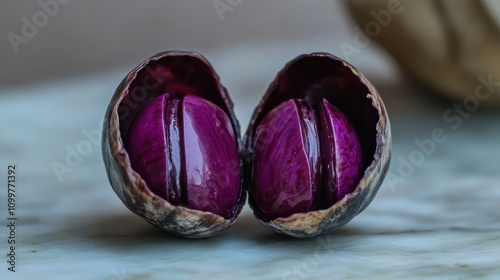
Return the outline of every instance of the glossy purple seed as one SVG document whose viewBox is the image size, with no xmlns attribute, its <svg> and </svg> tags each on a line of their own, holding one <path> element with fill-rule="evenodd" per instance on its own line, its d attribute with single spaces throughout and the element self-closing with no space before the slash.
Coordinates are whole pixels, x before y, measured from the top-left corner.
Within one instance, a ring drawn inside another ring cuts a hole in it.
<svg viewBox="0 0 500 280">
<path fill-rule="evenodd" d="M 132 123 L 130 130 L 126 137 L 125 145 L 129 155 L 132 168 L 139 173 L 151 191 L 174 205 L 178 205 L 197 210 L 210 212 L 227 218 L 231 216 L 236 206 L 240 190 L 239 158 L 235 136 L 230 120 L 223 110 L 209 101 L 194 95 L 178 96 L 174 98 L 167 93 L 155 98 L 143 107 Z"/>
<path fill-rule="evenodd" d="M 344 114 L 325 99 L 313 106 L 301 100 L 291 99 L 281 104 L 269 112 L 257 127 L 255 135 L 252 182 L 250 192 L 261 214 L 266 218 L 271 220 L 280 217 L 286 217 L 296 213 L 305 213 L 311 211 L 328 208 L 354 190 L 362 175 L 362 153 L 358 137 L 352 125 Z"/>
</svg>

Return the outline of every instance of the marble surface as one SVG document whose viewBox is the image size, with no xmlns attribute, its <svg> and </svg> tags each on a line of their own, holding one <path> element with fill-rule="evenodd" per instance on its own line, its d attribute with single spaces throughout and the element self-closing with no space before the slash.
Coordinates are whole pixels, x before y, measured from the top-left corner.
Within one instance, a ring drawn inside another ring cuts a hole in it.
<svg viewBox="0 0 500 280">
<path fill-rule="evenodd" d="M 260 225 L 246 207 L 235 225 L 216 237 L 202 240 L 187 240 L 161 233 L 125 208 L 109 186 L 102 161 L 99 144 L 94 144 L 85 135 L 99 130 L 106 106 L 115 88 L 128 70 L 123 69 L 104 75 L 21 87 L 0 89 L 0 118 L 3 126 L 0 135 L 0 174 L 2 189 L 0 193 L 1 279 L 101 279 L 105 280 L 160 279 L 420 279 L 499 279 L 500 272 L 500 113 L 477 111 L 462 119 L 456 130 L 442 116 L 452 105 L 437 103 L 402 81 L 390 64 L 371 50 L 367 50 L 353 61 L 375 84 L 384 97 L 392 121 L 394 146 L 390 180 L 386 180 L 378 195 L 368 208 L 343 228 L 330 235 L 308 240 L 300 240 L 277 235 Z M 236 112 L 244 130 L 254 107 L 275 73 L 285 62 L 301 52 L 310 50 L 304 44 L 282 49 L 280 45 L 268 46 L 270 53 L 261 53 L 257 44 L 244 50 L 245 57 L 238 55 L 242 50 L 206 53 L 232 94 L 236 107 Z M 7 249 L 6 170 L 9 163 L 18 165 L 17 184 L 16 273 L 8 272 L 6 260 Z M 447 138 L 409 172 L 399 170 L 403 161 L 419 148 L 414 141 L 429 138 L 435 128 L 442 128 Z M 85 144 L 89 151 L 70 170 L 58 178 L 52 167 L 55 161 L 66 165 L 67 152 L 80 146 Z M 319 46 L 324 38 L 309 38 L 308 44 Z M 243 76 L 239 66 L 243 63 L 247 66 Z"/>
</svg>

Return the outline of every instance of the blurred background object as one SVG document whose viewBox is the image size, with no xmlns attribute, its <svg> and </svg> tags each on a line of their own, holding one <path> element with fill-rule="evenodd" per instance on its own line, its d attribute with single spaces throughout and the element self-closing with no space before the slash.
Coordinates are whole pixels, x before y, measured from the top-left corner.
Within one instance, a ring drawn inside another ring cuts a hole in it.
<svg viewBox="0 0 500 280">
<path fill-rule="evenodd" d="M 492 12 L 486 2 L 469 0 L 431 0 L 409 1 L 379 0 L 347 0 L 346 2 L 353 17 L 364 33 L 367 40 L 371 38 L 377 41 L 390 53 L 405 72 L 418 83 L 434 91 L 460 102 L 464 101 L 467 97 L 475 95 L 480 100 L 489 99 L 486 104 L 500 108 L 500 92 L 489 95 L 483 95 L 487 88 L 500 85 L 500 30 Z"/>
</svg>

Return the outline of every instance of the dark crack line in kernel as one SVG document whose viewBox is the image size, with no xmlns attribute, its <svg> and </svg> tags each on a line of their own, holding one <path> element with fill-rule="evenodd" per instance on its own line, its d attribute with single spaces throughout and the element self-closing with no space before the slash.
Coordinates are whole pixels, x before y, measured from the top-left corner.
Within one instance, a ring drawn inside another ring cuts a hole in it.
<svg viewBox="0 0 500 280">
<path fill-rule="evenodd" d="M 169 170 L 168 170 L 170 165 L 168 160 L 170 156 L 169 143 L 168 121 L 166 118 L 168 114 L 168 104 L 169 104 L 168 100 L 168 95 L 164 95 L 162 98 L 162 111 L 161 111 L 163 131 L 163 138 L 165 150 L 165 158 L 166 160 L 164 168 L 167 175 L 169 174 Z M 165 181 L 166 186 L 162 186 L 165 188 L 165 195 L 164 199 L 170 201 L 170 190 L 172 185 L 170 184 L 168 176 Z M 161 160 L 160 156 L 154 161 Z"/>
<path fill-rule="evenodd" d="M 306 137 L 303 141 L 307 144 L 306 150 L 308 161 L 310 165 L 311 178 L 313 185 L 312 187 L 314 192 L 313 201 L 311 205 L 311 211 L 317 210 L 320 207 L 321 197 L 323 186 L 322 182 L 323 176 L 323 163 L 321 157 L 322 152 L 320 143 L 318 143 L 317 139 L 319 139 L 318 114 L 312 106 L 303 100 L 293 100 L 299 114 L 300 126 L 301 124 L 302 137 Z M 309 137 L 312 131 L 309 127 L 314 127 L 318 135 L 314 135 L 314 137 Z M 316 151 L 314 155 L 310 153 L 314 144 Z M 312 159 L 312 156 L 317 156 L 315 163 Z M 306 113 L 305 115 L 301 108 L 305 108 Z"/>
<path fill-rule="evenodd" d="M 333 204 L 338 200 L 337 195 L 336 195 L 338 187 L 336 183 L 336 179 L 337 173 L 335 168 L 337 164 L 336 159 L 337 152 L 335 148 L 335 136 L 333 132 L 334 129 L 327 116 L 326 107 L 322 105 L 323 99 L 328 102 L 324 97 L 321 102 L 316 106 L 321 107 L 317 109 L 318 119 L 324 123 L 318 127 L 318 138 L 324 140 L 320 142 L 320 146 L 322 158 L 322 176 L 323 182 L 321 191 L 323 195 L 323 198 L 321 202 L 320 208 L 325 209 L 329 207 Z M 329 149 L 325 146 L 329 145 L 333 145 L 333 152 L 332 163 L 333 167 L 331 172 L 334 172 L 330 182 L 329 177 L 328 162 L 325 162 L 326 160 L 325 152 L 329 152 Z M 328 143 L 323 136 L 327 133 L 331 134 L 332 139 L 331 143 Z M 334 197 L 330 200 L 328 196 L 333 194 L 329 192 L 330 186 L 327 184 L 334 184 L 333 189 L 333 193 Z"/>
<path fill-rule="evenodd" d="M 325 140 L 324 135 L 329 132 L 322 131 L 330 128 L 332 135 L 332 145 L 334 142 L 333 128 L 329 122 L 325 123 L 325 125 L 321 125 L 319 122 L 323 122 L 323 118 L 322 114 L 326 114 L 326 108 L 322 109 L 322 101 L 330 102 L 325 97 L 329 95 L 331 96 L 334 94 L 327 94 L 329 90 L 333 90 L 336 80 L 329 77 L 325 77 L 316 82 L 314 82 L 306 88 L 304 100 L 307 105 L 315 111 L 316 118 L 318 122 L 317 124 L 318 139 L 320 139 L 319 143 L 321 167 L 321 176 L 322 180 L 320 186 L 318 186 L 318 194 L 316 197 L 315 205 L 317 209 L 325 209 L 331 206 L 332 202 L 335 203 L 338 199 L 336 194 L 338 186 L 336 186 L 336 156 L 335 158 L 336 151 L 334 146 L 333 167 L 332 171 L 335 172 L 333 175 L 332 182 L 329 182 L 328 173 L 328 164 L 325 160 L 325 151 L 327 151 L 326 145 L 328 145 Z M 334 184 L 334 197 L 331 202 L 327 197 L 331 194 L 328 192 L 329 184 Z"/>
<path fill-rule="evenodd" d="M 317 131 L 318 135 L 317 139 L 319 140 L 319 148 L 321 167 L 321 181 L 318 187 L 315 204 L 316 209 L 313 210 L 323 209 L 327 207 L 327 186 L 325 186 L 325 181 L 326 183 L 328 178 L 327 175 L 327 170 L 328 172 L 327 164 L 325 164 L 325 141 L 320 141 L 325 139 L 322 138 L 324 134 L 323 127 L 319 122 L 323 121 L 322 114 L 321 116 L 322 111 L 320 107 L 321 101 L 323 98 L 322 96 L 319 101 L 314 105 L 310 105 L 315 107 L 314 113 L 315 113 L 317 121 Z"/>
<path fill-rule="evenodd" d="M 180 164 L 179 185 L 180 201 L 181 205 L 188 206 L 187 180 L 186 159 L 184 132 L 184 121 L 183 119 L 184 95 L 179 101 L 178 109 L 177 112 L 179 132 L 179 139 L 178 143 L 179 143 Z"/>
<path fill-rule="evenodd" d="M 166 180 L 167 184 L 167 193 L 168 201 L 173 204 L 177 206 L 177 196 L 175 190 L 175 179 L 174 172 L 175 174 L 175 169 L 173 165 L 173 150 L 171 138 L 173 137 L 172 135 L 171 126 L 172 126 L 171 122 L 176 122 L 171 118 L 173 106 L 175 101 L 169 99 L 171 98 L 169 94 L 167 94 L 168 96 L 165 101 L 164 105 L 166 113 L 163 114 L 164 120 L 164 124 L 166 147 L 166 155 L 167 161 L 166 168 L 167 176 Z"/>
<path fill-rule="evenodd" d="M 180 136 L 179 127 L 180 129 L 178 114 L 181 100 L 169 98 L 167 102 L 168 110 L 166 115 L 165 113 L 166 123 L 168 124 L 168 128 L 169 133 L 167 138 L 169 154 L 167 155 L 169 160 L 168 163 L 168 178 L 170 202 L 175 205 L 180 205 L 182 202 L 182 196 L 180 174 L 182 165 L 180 161 L 182 157 L 180 150 Z M 175 158 L 176 156 L 180 159 Z"/>
</svg>

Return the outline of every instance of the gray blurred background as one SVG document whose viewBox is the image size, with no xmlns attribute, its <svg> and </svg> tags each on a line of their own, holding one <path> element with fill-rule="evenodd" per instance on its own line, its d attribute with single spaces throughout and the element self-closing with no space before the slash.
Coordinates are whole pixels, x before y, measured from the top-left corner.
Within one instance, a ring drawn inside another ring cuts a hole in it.
<svg viewBox="0 0 500 280">
<path fill-rule="evenodd" d="M 19 45 L 19 53 L 15 53 L 7 37 L 9 31 L 21 35 L 24 17 L 31 19 L 36 12 L 42 10 L 37 1 L 3 1 L 0 10 L 0 33 L 2 37 L 0 44 L 0 85 L 4 86 L 22 84 L 88 74 L 96 74 L 120 67 L 131 68 L 147 57 L 163 50 L 174 49 L 195 50 L 208 55 L 212 52 L 250 46 L 249 51 L 267 52 L 257 47 L 264 42 L 287 42 L 292 46 L 297 39 L 327 35 L 330 39 L 322 45 L 311 44 L 314 48 L 329 51 L 335 50 L 335 34 L 350 32 L 350 23 L 340 10 L 342 6 L 334 0 L 312 1 L 242 1 L 232 10 L 228 10 L 222 14 L 222 21 L 214 6 L 214 1 L 143 1 L 123 0 L 103 1 L 92 0 L 88 1 L 71 1 L 67 4 L 59 5 L 60 11 L 48 21 L 28 43 Z M 234 67 L 242 70 L 245 66 L 235 63 Z M 243 51 L 240 56 L 246 56 Z"/>
<path fill-rule="evenodd" d="M 284 42 L 290 44 L 290 54 L 284 49 L 285 57 L 292 58 L 291 53 L 298 54 L 295 50 L 320 50 L 333 52 L 340 56 L 338 45 L 341 39 L 352 38 L 353 26 L 341 2 L 334 0 L 307 1 L 291 0 L 275 0 L 271 1 L 259 0 L 233 0 L 237 5 L 222 14 L 222 21 L 214 6 L 214 1 L 144 1 L 120 0 L 100 1 L 96 0 L 80 1 L 73 0 L 66 4 L 60 4 L 58 13 L 47 21 L 26 44 L 20 44 L 16 54 L 7 36 L 11 32 L 21 35 L 25 17 L 32 22 L 33 15 L 42 10 L 38 1 L 2 1 L 0 11 L 0 86 L 9 86 L 90 74 L 96 74 L 120 67 L 130 68 L 147 57 L 162 50 L 173 49 L 196 50 L 203 53 L 215 52 L 240 47 L 247 48 L 249 52 L 256 51 L 261 52 L 265 56 L 266 49 L 258 46 L 275 42 Z M 492 12 L 500 19 L 500 5 L 497 0 L 486 1 Z M 312 40 L 310 46 L 294 47 L 295 42 L 318 37 L 322 40 Z M 245 66 L 235 63 L 234 67 L 241 68 Z M 239 56 L 246 56 L 243 51 Z M 221 3 L 232 3 L 225 0 Z"/>
<path fill-rule="evenodd" d="M 244 75 L 248 83 L 264 80 L 269 81 L 284 63 L 302 52 L 327 51 L 346 58 L 339 46 L 343 41 L 352 45 L 355 34 L 353 28 L 358 25 L 351 19 L 343 1 L 329 0 L 312 1 L 284 0 L 266 1 L 262 0 L 160 1 L 142 1 L 124 0 L 96 1 L 44 0 L 40 1 L 3 1 L 0 10 L 0 87 L 27 85 L 40 82 L 83 77 L 87 75 L 100 75 L 118 69 L 124 74 L 144 59 L 158 52 L 172 49 L 195 50 L 207 56 L 219 72 Z M 392 66 L 392 61 L 385 51 L 380 51 L 374 42 L 348 60 L 363 71 L 368 77 L 375 76 L 375 82 L 384 83 L 384 77 L 392 79 L 399 76 L 398 69 Z M 488 10 L 498 22 L 500 18 L 500 3 L 494 0 L 485 0 Z M 44 11 L 41 3 L 57 3 L 57 7 L 49 6 L 55 13 L 45 18 L 39 13 Z M 249 60 L 255 63 L 250 69 L 263 68 L 262 72 L 245 73 Z M 26 26 L 26 19 L 32 24 L 38 19 L 40 27 L 35 26 L 35 31 Z M 13 33 L 23 37 L 22 42 L 18 41 L 15 47 L 12 42 Z M 221 79 L 230 85 L 233 78 L 226 74 Z M 31 33 L 29 38 L 22 36 L 25 30 Z M 282 65 L 273 62 L 282 61 Z M 265 64 L 271 59 L 273 63 Z"/>
</svg>

